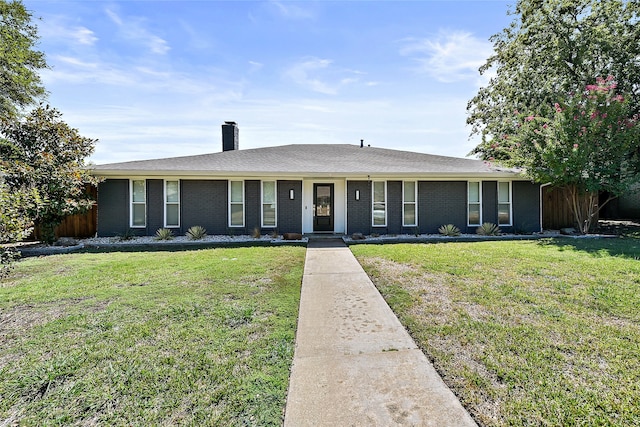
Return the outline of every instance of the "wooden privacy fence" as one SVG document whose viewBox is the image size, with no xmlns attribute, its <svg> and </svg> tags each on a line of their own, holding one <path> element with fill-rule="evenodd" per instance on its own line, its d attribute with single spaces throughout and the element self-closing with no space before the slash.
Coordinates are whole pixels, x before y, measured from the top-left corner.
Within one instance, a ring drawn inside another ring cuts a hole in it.
<svg viewBox="0 0 640 427">
<path fill-rule="evenodd" d="M 96 236 L 97 228 L 97 207 L 95 203 L 90 210 L 84 213 L 67 216 L 55 230 L 55 234 L 57 238 L 62 237 L 85 238 Z M 97 195 L 97 190 L 95 187 L 90 187 L 87 191 L 95 201 Z M 40 240 L 40 231 L 39 227 L 35 227 L 33 234 L 33 238 L 36 240 Z"/>
<path fill-rule="evenodd" d="M 570 206 L 563 193 L 562 188 L 550 187 L 544 187 L 542 191 L 543 217 L 543 229 L 547 229 L 556 230 L 567 227 L 574 227 L 576 226 L 574 217 L 570 210 Z"/>
</svg>

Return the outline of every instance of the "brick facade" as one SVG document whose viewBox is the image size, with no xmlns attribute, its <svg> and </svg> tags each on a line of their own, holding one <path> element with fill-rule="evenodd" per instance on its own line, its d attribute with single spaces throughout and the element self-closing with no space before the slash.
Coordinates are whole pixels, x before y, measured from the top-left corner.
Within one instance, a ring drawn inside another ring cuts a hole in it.
<svg viewBox="0 0 640 427">
<path fill-rule="evenodd" d="M 387 196 L 386 203 L 387 227 L 372 227 L 372 200 L 371 181 L 346 181 L 347 234 L 360 233 L 396 234 L 417 232 L 435 234 L 441 225 L 454 224 L 464 232 L 475 233 L 475 227 L 467 227 L 467 181 L 417 181 L 417 205 L 418 227 L 403 227 L 402 180 L 387 180 Z M 261 228 L 261 180 L 245 180 L 245 226 L 229 228 L 228 223 L 228 180 L 180 180 L 180 227 L 175 229 L 175 234 L 182 235 L 192 226 L 199 225 L 207 229 L 208 234 L 250 234 L 254 228 L 260 228 L 263 234 L 273 231 L 270 227 Z M 108 179 L 98 186 L 98 220 L 97 228 L 99 236 L 112 236 L 129 233 L 152 235 L 164 225 L 163 179 L 150 179 L 146 180 L 147 202 L 147 227 L 129 230 L 130 218 L 130 185 L 128 179 Z M 502 227 L 503 231 L 531 232 L 540 230 L 540 186 L 527 181 L 512 181 L 512 227 Z M 302 180 L 277 180 L 277 224 L 275 228 L 280 234 L 290 232 L 302 233 Z M 482 221 L 497 223 L 497 181 L 482 181 Z M 290 189 L 294 191 L 294 200 L 289 197 Z M 354 197 L 359 191 L 359 201 Z"/>
<path fill-rule="evenodd" d="M 209 234 L 227 234 L 228 200 L 228 181 L 224 180 L 183 180 L 181 183 L 181 195 L 180 199 L 181 203 L 180 209 L 181 213 L 181 234 L 193 226 L 201 226 L 205 228 Z"/>
<path fill-rule="evenodd" d="M 374 232 L 371 226 L 371 185 L 370 181 L 347 181 L 347 234 L 359 233 L 368 234 Z M 359 193 L 359 200 L 354 199 L 357 190 Z"/>
<path fill-rule="evenodd" d="M 302 205 L 301 201 L 302 189 L 302 181 L 284 180 L 277 181 L 277 230 L 281 233 L 302 233 Z M 294 199 L 290 201 L 289 194 L 290 190 L 294 190 Z"/>
<path fill-rule="evenodd" d="M 128 231 L 130 219 L 129 192 L 129 179 L 109 179 L 98 184 L 98 190 L 97 201 L 98 205 L 97 216 L 97 232 L 99 236 L 110 237 L 123 234 Z"/>
<path fill-rule="evenodd" d="M 467 224 L 467 183 L 464 181 L 420 181 L 418 184 L 418 212 L 419 228 L 421 233 L 433 234 L 438 233 L 438 228 L 445 224 L 453 224 L 461 230 L 466 232 Z"/>
</svg>

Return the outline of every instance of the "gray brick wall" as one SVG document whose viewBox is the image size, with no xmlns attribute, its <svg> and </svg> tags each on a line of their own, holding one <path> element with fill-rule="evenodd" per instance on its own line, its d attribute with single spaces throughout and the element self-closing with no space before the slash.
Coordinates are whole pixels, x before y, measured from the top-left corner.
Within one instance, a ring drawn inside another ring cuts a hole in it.
<svg viewBox="0 0 640 427">
<path fill-rule="evenodd" d="M 371 183 L 368 181 L 347 181 L 347 234 L 359 233 L 368 234 L 372 233 L 371 220 Z M 355 201 L 355 193 L 357 189 L 360 193 L 360 199 Z"/>
<path fill-rule="evenodd" d="M 181 183 L 181 232 L 183 233 L 191 227 L 198 225 L 206 229 L 208 234 L 227 234 L 228 214 L 228 182 L 225 180 L 183 180 Z"/>
<path fill-rule="evenodd" d="M 444 181 L 440 182 L 426 181 L 420 181 L 418 184 L 418 219 L 420 232 L 434 234 L 438 232 L 438 228 L 445 224 L 453 224 L 466 233 L 467 225 L 467 183 L 462 181 Z"/>
<path fill-rule="evenodd" d="M 107 179 L 98 185 L 98 190 L 97 199 L 98 203 L 97 216 L 97 234 L 101 237 L 110 237 L 123 234 L 127 232 L 129 228 L 129 180 L 125 179 Z"/>
<path fill-rule="evenodd" d="M 158 229 L 164 227 L 164 211 L 163 188 L 163 180 L 153 179 L 148 179 L 146 182 L 147 198 L 147 220 L 146 235 L 154 235 Z"/>
<path fill-rule="evenodd" d="M 209 234 L 229 234 L 228 219 L 228 180 L 182 180 L 181 185 L 181 228 L 175 232 L 182 235 L 191 226 L 200 225 L 206 228 Z M 464 232 L 475 232 L 475 227 L 467 227 L 467 183 L 463 181 L 440 182 L 420 181 L 418 185 L 418 211 L 419 229 L 421 233 L 436 233 L 441 225 L 451 223 L 457 226 Z M 371 183 L 367 181 L 347 181 L 347 233 L 352 234 L 358 232 L 366 234 L 375 233 L 413 233 L 413 227 L 402 227 L 402 181 L 387 181 L 387 227 L 371 227 Z M 98 220 L 97 228 L 99 236 L 112 236 L 124 234 L 129 230 L 129 179 L 109 179 L 98 185 Z M 540 198 L 539 185 L 524 181 L 513 181 L 513 228 L 502 228 L 506 231 L 533 232 L 540 230 Z M 280 233 L 302 231 L 302 182 L 294 180 L 279 180 L 278 185 L 278 229 Z M 151 179 L 147 181 L 147 227 L 143 229 L 131 229 L 134 233 L 151 235 L 164 224 L 163 180 Z M 260 180 L 246 180 L 245 185 L 245 227 L 232 230 L 237 234 L 250 232 L 261 224 Z M 497 181 L 484 181 L 483 186 L 483 221 L 497 223 Z M 294 189 L 296 198 L 289 201 L 289 189 Z M 360 190 L 360 200 L 355 200 L 355 190 Z M 268 228 L 261 231 L 265 233 L 272 231 Z"/>
<path fill-rule="evenodd" d="M 302 181 L 288 180 L 279 180 L 277 184 L 277 229 L 279 233 L 302 233 Z M 294 200 L 290 200 L 289 192 L 292 188 L 294 191 Z M 265 229 L 266 233 L 273 229 Z"/>
<path fill-rule="evenodd" d="M 261 181 L 257 180 L 245 180 L 245 226 L 244 233 L 249 234 L 256 228 L 261 229 Z M 239 233 L 242 229 L 238 229 Z"/>
<path fill-rule="evenodd" d="M 402 222 L 402 181 L 387 181 L 387 229 L 388 229 L 387 233 L 392 234 L 399 234 L 403 232 Z"/>
<path fill-rule="evenodd" d="M 490 222 L 488 223 L 498 224 L 497 198 L 497 181 L 482 181 L 482 223 Z"/>
<path fill-rule="evenodd" d="M 513 198 L 512 202 L 513 222 L 512 231 L 525 233 L 539 232 L 541 228 L 540 219 L 540 186 L 529 181 L 514 181 L 512 184 L 512 192 Z M 511 231 L 506 229 L 504 231 Z"/>
</svg>

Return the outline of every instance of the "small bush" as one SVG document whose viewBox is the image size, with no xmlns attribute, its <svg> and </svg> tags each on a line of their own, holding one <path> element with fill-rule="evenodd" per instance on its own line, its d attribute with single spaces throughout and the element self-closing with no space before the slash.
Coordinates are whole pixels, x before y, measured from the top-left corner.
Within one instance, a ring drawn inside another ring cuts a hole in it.
<svg viewBox="0 0 640 427">
<path fill-rule="evenodd" d="M 261 237 L 261 230 L 259 227 L 255 227 L 253 228 L 251 236 L 255 239 L 257 239 Z"/>
<path fill-rule="evenodd" d="M 194 240 L 199 240 L 204 238 L 207 234 L 207 232 L 205 228 L 201 226 L 191 226 L 186 233 L 186 235 L 189 239 Z"/>
<path fill-rule="evenodd" d="M 476 232 L 478 235 L 491 236 L 495 236 L 500 235 L 500 229 L 497 225 L 492 223 L 486 222 L 477 228 Z"/>
<path fill-rule="evenodd" d="M 273 229 L 271 233 L 271 238 L 274 239 L 278 239 L 279 237 L 278 231 L 275 229 Z"/>
<path fill-rule="evenodd" d="M 127 241 L 131 240 L 136 236 L 133 231 L 133 230 L 129 228 L 124 233 L 120 234 L 119 234 L 115 237 L 120 241 Z"/>
<path fill-rule="evenodd" d="M 452 224 L 445 224 L 447 225 L 443 225 L 438 229 L 439 233 L 445 236 L 456 237 L 454 236 L 459 236 L 461 233 L 459 228 Z"/>
<path fill-rule="evenodd" d="M 174 237 L 173 231 L 170 229 L 165 228 L 161 228 L 156 231 L 156 240 L 172 240 Z"/>
<path fill-rule="evenodd" d="M 20 254 L 15 248 L 9 247 L 0 247 L 0 279 L 9 276 L 13 268 L 13 263 L 19 258 Z"/>
</svg>

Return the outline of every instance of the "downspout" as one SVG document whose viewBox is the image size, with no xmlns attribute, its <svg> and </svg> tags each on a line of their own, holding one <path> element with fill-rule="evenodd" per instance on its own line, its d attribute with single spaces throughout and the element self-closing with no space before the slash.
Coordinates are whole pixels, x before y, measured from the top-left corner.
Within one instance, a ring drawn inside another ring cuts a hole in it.
<svg viewBox="0 0 640 427">
<path fill-rule="evenodd" d="M 543 232 L 543 188 L 551 185 L 551 183 L 545 183 L 540 186 L 540 232 Z"/>
</svg>

